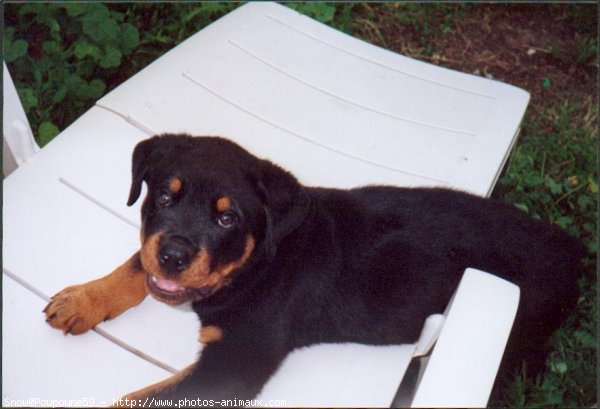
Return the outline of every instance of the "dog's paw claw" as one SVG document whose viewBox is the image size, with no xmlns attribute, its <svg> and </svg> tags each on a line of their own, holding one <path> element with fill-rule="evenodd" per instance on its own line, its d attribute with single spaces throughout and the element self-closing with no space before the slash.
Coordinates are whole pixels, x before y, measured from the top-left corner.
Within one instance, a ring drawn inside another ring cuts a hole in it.
<svg viewBox="0 0 600 409">
<path fill-rule="evenodd" d="M 82 285 L 79 285 L 66 288 L 52 297 L 48 305 L 44 308 L 43 312 L 46 316 L 46 322 L 54 328 L 62 330 L 64 334 L 71 334 L 76 335 L 81 334 L 96 326 L 101 320 L 97 320 L 96 313 L 92 307 L 89 297 Z"/>
</svg>

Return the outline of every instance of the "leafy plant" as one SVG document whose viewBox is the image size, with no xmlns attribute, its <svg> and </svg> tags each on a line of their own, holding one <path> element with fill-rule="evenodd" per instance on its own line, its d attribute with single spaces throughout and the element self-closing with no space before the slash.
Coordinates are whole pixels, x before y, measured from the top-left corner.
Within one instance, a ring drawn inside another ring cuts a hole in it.
<svg viewBox="0 0 600 409">
<path fill-rule="evenodd" d="M 26 40 L 20 39 L 13 39 L 15 30 L 14 27 L 8 27 L 4 33 L 4 60 L 7 62 L 11 62 L 26 55 L 27 54 L 28 44 Z"/>
<path fill-rule="evenodd" d="M 129 69 L 134 72 L 143 67 L 162 54 L 219 17 L 231 11 L 243 3 L 236 2 L 203 2 L 199 3 L 119 3 L 110 5 L 111 10 L 122 13 L 127 21 L 135 25 L 140 33 L 140 43 L 134 53 Z"/>
<path fill-rule="evenodd" d="M 122 14 L 113 12 L 101 3 L 33 3 L 7 6 L 8 21 L 16 22 L 15 26 L 8 26 L 3 36 L 10 52 L 6 61 L 11 64 L 16 83 L 27 85 L 18 87 L 18 91 L 31 123 L 35 125 L 38 142 L 43 145 L 103 95 L 107 88 L 106 78 L 139 43 L 139 32 L 133 25 L 123 22 Z"/>
<path fill-rule="evenodd" d="M 4 32 L 5 56 L 22 102 L 39 144 L 43 146 L 68 125 L 94 104 L 96 100 L 166 51 L 219 16 L 237 7 L 240 3 L 162 4 L 117 4 L 56 2 L 49 3 L 9 4 L 5 6 L 5 16 L 6 28 Z"/>
<path fill-rule="evenodd" d="M 355 8 L 361 6 L 357 3 L 339 3 L 317 2 L 312 1 L 310 2 L 295 2 L 285 3 L 285 5 L 301 13 L 311 17 L 321 22 L 332 26 L 339 30 L 348 33 L 353 33 L 353 13 Z"/>
<path fill-rule="evenodd" d="M 537 218 L 542 217 L 566 229 L 575 236 L 581 237 L 586 241 L 591 252 L 597 252 L 596 226 L 597 222 L 596 210 L 596 197 L 598 192 L 596 163 L 597 159 L 596 150 L 589 148 L 596 145 L 596 136 L 590 127 L 580 125 L 581 121 L 573 118 L 580 109 L 578 103 L 566 103 L 558 111 L 550 109 L 546 111 L 546 116 L 537 121 L 526 120 L 523 125 L 523 143 L 519 144 L 512 155 L 506 171 L 499 181 L 496 194 Z"/>
<path fill-rule="evenodd" d="M 324 23 L 328 23 L 332 22 L 336 11 L 336 7 L 334 5 L 323 2 L 304 2 L 300 3 L 292 3 L 288 4 L 289 7 L 303 14 L 305 14 L 319 21 Z"/>
<path fill-rule="evenodd" d="M 578 407 L 586 405 L 595 400 L 596 325 L 597 309 L 595 268 L 598 248 L 597 237 L 597 149 L 597 134 L 595 109 L 593 103 L 585 110 L 579 101 L 565 101 L 561 106 L 549 105 L 538 115 L 527 116 L 523 124 L 521 140 L 513 153 L 505 171 L 499 182 L 494 195 L 514 204 L 534 217 L 548 220 L 564 228 L 572 234 L 581 238 L 588 248 L 590 254 L 580 280 L 581 293 L 576 313 L 554 336 L 553 350 L 548 359 L 546 372 L 535 380 L 527 379 L 523 376 L 517 376 L 506 390 L 502 406 L 521 407 Z"/>
</svg>

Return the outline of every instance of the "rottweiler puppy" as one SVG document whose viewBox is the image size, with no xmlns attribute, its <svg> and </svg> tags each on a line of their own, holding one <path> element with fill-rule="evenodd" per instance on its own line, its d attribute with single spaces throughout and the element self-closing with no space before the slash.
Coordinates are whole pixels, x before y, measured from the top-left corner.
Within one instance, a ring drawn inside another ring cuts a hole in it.
<svg viewBox="0 0 600 409">
<path fill-rule="evenodd" d="M 148 294 L 172 306 L 190 302 L 202 322 L 199 340 L 206 345 L 198 361 L 172 378 L 131 394 L 127 398 L 253 399 L 290 351 L 313 344 L 350 342 L 376 345 L 414 343 L 428 315 L 443 312 L 467 267 L 472 267 L 493 273 L 520 286 L 521 302 L 505 356 L 505 365 L 514 365 L 526 357 L 535 369 L 543 364 L 545 342 L 574 306 L 578 297 L 578 270 L 585 251 L 579 241 L 547 223 L 534 220 L 512 206 L 449 189 L 370 186 L 347 190 L 303 186 L 288 172 L 266 160 L 259 159 L 224 138 L 164 134 L 138 143 L 133 154 L 133 175 L 128 205 L 138 201 L 144 181 L 149 189 L 142 206 L 141 250 L 114 272 L 99 280 L 66 288 L 54 296 L 45 310 L 48 324 L 67 333 L 80 334 L 140 303 Z"/>
</svg>

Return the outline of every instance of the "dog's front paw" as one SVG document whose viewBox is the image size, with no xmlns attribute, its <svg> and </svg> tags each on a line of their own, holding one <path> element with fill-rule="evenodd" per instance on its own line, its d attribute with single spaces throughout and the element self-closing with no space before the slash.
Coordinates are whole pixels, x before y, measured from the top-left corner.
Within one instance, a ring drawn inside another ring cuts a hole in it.
<svg viewBox="0 0 600 409">
<path fill-rule="evenodd" d="M 97 302 L 92 295 L 88 284 L 69 286 L 52 297 L 50 302 L 43 311 L 46 315 L 46 321 L 51 326 L 61 330 L 66 334 L 70 333 L 76 335 L 81 334 L 94 327 L 106 318 L 102 315 L 102 308 L 98 308 Z"/>
</svg>

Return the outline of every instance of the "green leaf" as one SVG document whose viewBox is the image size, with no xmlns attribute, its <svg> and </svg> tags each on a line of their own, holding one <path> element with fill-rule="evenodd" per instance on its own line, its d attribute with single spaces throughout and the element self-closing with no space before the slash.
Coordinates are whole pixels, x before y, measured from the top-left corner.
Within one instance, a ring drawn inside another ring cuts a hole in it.
<svg viewBox="0 0 600 409">
<path fill-rule="evenodd" d="M 573 221 L 572 217 L 566 216 L 561 216 L 556 219 L 556 224 L 557 224 L 564 229 L 567 229 L 573 222 Z"/>
<path fill-rule="evenodd" d="M 93 40 L 99 43 L 116 39 L 120 31 L 117 23 L 114 19 L 110 18 L 108 10 L 103 4 L 95 3 L 91 12 L 85 14 L 82 18 L 82 26 L 84 33 L 88 35 Z"/>
<path fill-rule="evenodd" d="M 121 49 L 124 54 L 128 54 L 135 48 L 139 45 L 140 40 L 139 33 L 136 27 L 128 23 L 126 23 L 121 26 L 121 33 L 119 37 L 119 44 Z"/>
<path fill-rule="evenodd" d="M 43 146 L 56 136 L 60 132 L 58 128 L 52 122 L 46 121 L 41 123 L 38 129 L 38 141 L 42 147 Z"/>
<path fill-rule="evenodd" d="M 81 100 L 95 100 L 99 98 L 103 94 L 106 87 L 104 82 L 99 79 L 95 79 L 90 82 L 89 83 L 82 79 L 78 75 L 69 81 L 69 85 L 77 98 Z"/>
<path fill-rule="evenodd" d="M 50 55 L 54 55 L 59 54 L 62 50 L 62 49 L 59 43 L 55 41 L 47 41 L 42 44 L 42 48 L 44 52 Z"/>
<path fill-rule="evenodd" d="M 91 99 L 97 99 L 101 97 L 105 91 L 106 87 L 105 83 L 102 80 L 98 79 L 93 79 L 88 85 L 88 98 Z"/>
<path fill-rule="evenodd" d="M 121 23 L 125 20 L 125 16 L 122 12 L 116 11 L 111 10 L 110 13 L 111 18 L 113 18 L 116 22 Z M 119 25 L 121 25 L 120 23 Z"/>
<path fill-rule="evenodd" d="M 101 52 L 98 46 L 95 45 L 86 41 L 83 41 L 78 43 L 75 47 L 73 52 L 76 58 L 81 60 L 90 55 L 93 59 L 98 60 L 101 58 Z"/>
<path fill-rule="evenodd" d="M 588 196 L 584 195 L 580 195 L 577 200 L 578 205 L 579 205 L 582 210 L 586 210 L 589 207 L 591 207 L 595 205 L 595 201 L 591 198 Z"/>
<path fill-rule="evenodd" d="M 62 6 L 66 11 L 68 16 L 72 17 L 76 17 L 84 13 L 87 9 L 86 4 L 84 3 L 78 3 L 72 2 L 74 3 L 67 3 L 62 5 Z"/>
<path fill-rule="evenodd" d="M 29 88 L 19 88 L 18 91 L 19 98 L 25 112 L 28 113 L 32 107 L 38 106 L 38 99 L 33 89 Z"/>
<path fill-rule="evenodd" d="M 200 3 L 190 12 L 183 16 L 181 22 L 185 25 L 199 15 L 205 16 L 209 16 L 213 13 L 223 12 L 227 10 L 226 6 L 224 4 L 220 4 L 216 2 L 207 2 L 203 3 Z"/>
<path fill-rule="evenodd" d="M 545 186 L 549 188 L 552 194 L 558 194 L 562 193 L 563 189 L 562 185 L 551 178 L 547 176 L 544 182 Z"/>
<path fill-rule="evenodd" d="M 8 42 L 12 42 L 14 35 L 15 29 L 16 28 L 8 26 L 10 27 L 5 27 L 4 32 L 3 38 L 5 43 Z"/>
<path fill-rule="evenodd" d="M 43 81 L 42 76 L 42 71 L 39 66 L 35 66 L 32 71 L 33 76 L 36 84 L 36 86 L 40 87 L 41 86 Z"/>
<path fill-rule="evenodd" d="M 528 175 L 525 180 L 529 186 L 538 186 L 544 183 L 544 179 L 539 175 L 537 174 L 531 174 L 533 175 Z"/>
<path fill-rule="evenodd" d="M 327 23 L 332 21 L 336 10 L 334 6 L 319 2 L 306 2 L 308 3 L 293 4 L 289 4 L 292 8 L 301 13 L 312 17 L 323 23 Z"/>
<path fill-rule="evenodd" d="M 550 79 L 546 77 L 545 77 L 542 82 L 542 86 L 547 89 L 551 87 L 552 84 Z"/>
<path fill-rule="evenodd" d="M 52 99 L 53 103 L 58 103 L 62 101 L 65 97 L 67 93 L 67 89 L 66 86 L 63 85 L 59 87 L 59 88 L 54 95 Z"/>
<path fill-rule="evenodd" d="M 574 338 L 578 340 L 584 348 L 595 348 L 597 343 L 597 340 L 595 336 L 587 331 L 578 330 L 573 333 Z"/>
<path fill-rule="evenodd" d="M 121 63 L 121 59 L 122 55 L 120 51 L 113 46 L 107 45 L 104 54 L 100 59 L 99 63 L 102 68 L 107 68 L 118 67 Z"/>
<path fill-rule="evenodd" d="M 59 88 L 66 88 L 65 84 L 67 80 L 71 75 L 71 72 L 67 68 L 63 67 L 57 67 L 47 73 L 48 77 L 47 84 L 55 84 Z"/>
<path fill-rule="evenodd" d="M 41 4 L 32 3 L 28 3 L 19 8 L 18 15 L 22 16 L 29 13 L 37 14 L 39 12 Z"/>
<path fill-rule="evenodd" d="M 551 365 L 551 371 L 555 373 L 562 374 L 566 373 L 568 369 L 568 367 L 566 363 L 564 362 L 558 362 L 556 363 L 552 362 Z"/>
<path fill-rule="evenodd" d="M 523 211 L 527 213 L 529 213 L 529 209 L 527 205 L 522 203 L 515 203 L 514 206 Z"/>
<path fill-rule="evenodd" d="M 28 42 L 24 40 L 18 38 L 15 42 L 5 40 L 4 49 L 4 60 L 7 62 L 12 62 L 26 55 L 28 48 Z"/>
<path fill-rule="evenodd" d="M 60 33 L 60 26 L 58 22 L 55 18 L 49 18 L 43 23 L 46 24 L 51 30 L 51 32 L 58 33 Z"/>
<path fill-rule="evenodd" d="M 67 79 L 66 84 L 67 88 L 71 93 L 75 95 L 76 98 L 85 99 L 87 90 L 87 84 L 78 74 L 74 74 Z"/>
<path fill-rule="evenodd" d="M 58 33 L 60 32 L 60 26 L 58 23 L 57 18 L 60 6 L 50 3 L 31 3 L 25 5 L 19 9 L 19 15 L 25 15 L 30 13 L 34 15 L 34 20 L 37 24 L 44 25 L 50 28 L 51 32 Z"/>
<path fill-rule="evenodd" d="M 596 223 L 591 222 L 587 222 L 583 224 L 583 228 L 587 231 L 591 233 L 595 233 L 596 231 Z"/>
<path fill-rule="evenodd" d="M 587 248 L 588 248 L 588 252 L 593 253 L 597 253 L 598 249 L 598 244 L 597 240 L 593 240 L 589 242 Z"/>
</svg>

